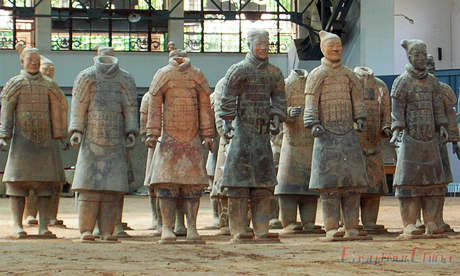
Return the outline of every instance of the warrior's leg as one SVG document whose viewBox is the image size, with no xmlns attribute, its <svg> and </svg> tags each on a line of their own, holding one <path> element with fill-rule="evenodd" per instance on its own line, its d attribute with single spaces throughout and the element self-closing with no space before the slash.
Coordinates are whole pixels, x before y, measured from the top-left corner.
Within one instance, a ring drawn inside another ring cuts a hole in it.
<svg viewBox="0 0 460 276">
<path fill-rule="evenodd" d="M 120 196 L 118 200 L 117 201 L 117 208 L 116 206 L 117 211 L 116 215 L 115 226 L 113 233 L 114 236 L 121 237 L 129 237 L 129 236 L 124 230 L 123 224 L 122 223 L 122 219 L 124 203 L 124 195 L 122 194 L 120 194 Z"/>
<path fill-rule="evenodd" d="M 151 228 L 149 228 L 153 230 L 157 229 L 158 225 L 158 220 L 156 211 L 156 197 L 151 194 L 149 194 L 149 202 L 151 210 L 152 216 L 152 221 Z"/>
<path fill-rule="evenodd" d="M 425 234 L 429 235 L 439 233 L 443 232 L 438 228 L 439 218 L 441 211 L 441 205 L 443 197 L 441 196 L 427 196 L 421 198 L 422 210 L 423 215 L 423 219 L 425 223 Z"/>
<path fill-rule="evenodd" d="M 345 233 L 345 237 L 354 237 L 359 235 L 358 225 L 359 223 L 359 215 L 360 197 L 360 193 L 351 191 L 350 192 L 346 192 L 342 194 L 341 201 L 341 206 L 343 218 Z"/>
<path fill-rule="evenodd" d="M 13 196 L 9 196 L 10 205 L 13 216 L 13 220 L 15 231 L 19 238 L 20 237 L 24 237 L 27 235 L 23 228 L 22 220 L 25 207 L 25 197 L 21 196 Z"/>
<path fill-rule="evenodd" d="M 251 207 L 252 221 L 254 233 L 256 239 L 266 238 L 269 231 L 269 226 L 270 218 L 272 218 L 273 212 L 273 193 L 270 189 L 262 188 L 253 188 L 250 195 L 251 201 Z"/>
<path fill-rule="evenodd" d="M 361 207 L 361 221 L 364 227 L 370 228 L 374 227 L 375 229 L 378 216 L 380 201 L 380 195 L 375 195 L 367 194 L 365 195 L 361 195 L 360 203 Z"/>
<path fill-rule="evenodd" d="M 340 195 L 336 192 L 322 192 L 320 195 L 324 225 L 326 233 L 326 238 L 330 239 L 342 235 L 338 231 L 340 216 Z"/>
<path fill-rule="evenodd" d="M 270 206 L 271 212 L 269 224 L 270 228 L 274 229 L 278 229 L 282 228 L 282 225 L 280 220 L 279 219 L 279 215 L 280 209 L 279 207 L 277 198 L 273 195 L 272 194 L 270 203 L 271 207 Z"/>
<path fill-rule="evenodd" d="M 248 232 L 247 221 L 248 223 L 248 204 L 249 188 L 228 188 L 227 194 L 228 198 L 228 211 L 229 227 L 233 240 L 237 241 L 238 240 L 252 238 L 252 233 Z"/>
<path fill-rule="evenodd" d="M 438 225 L 441 230 L 445 232 L 453 232 L 453 230 L 450 225 L 444 222 L 443 216 L 443 212 L 445 201 L 445 197 L 442 197 L 442 202 L 440 203 L 441 207 L 440 205 L 441 210 L 438 217 L 437 222 L 438 220 Z"/>
<path fill-rule="evenodd" d="M 301 221 L 303 226 L 303 230 L 308 231 L 310 231 L 314 229 L 316 217 L 317 207 L 318 196 L 314 195 L 304 195 L 306 196 L 301 196 L 302 198 L 300 201 L 299 206 L 299 210 Z"/>
<path fill-rule="evenodd" d="M 38 224 L 37 217 L 38 210 L 37 207 L 37 197 L 34 191 L 30 191 L 29 195 L 25 198 L 25 207 L 24 216 L 26 219 L 26 223 L 29 224 Z"/>
<path fill-rule="evenodd" d="M 186 235 L 187 231 L 186 227 L 185 226 L 185 216 L 184 203 L 182 198 L 178 198 L 177 203 L 177 207 L 175 217 L 176 215 L 175 221 L 175 225 L 174 230 L 175 234 L 181 236 Z"/>
<path fill-rule="evenodd" d="M 228 206 L 228 198 L 225 196 L 220 196 L 218 200 L 219 200 L 219 206 L 220 210 L 219 217 L 219 234 L 222 235 L 229 235 L 230 233 L 229 225 Z"/>
<path fill-rule="evenodd" d="M 158 197 L 156 197 L 155 201 L 155 205 L 157 216 L 158 225 L 157 228 L 158 234 L 161 234 L 162 230 L 162 219 L 160 205 L 160 201 Z"/>
<path fill-rule="evenodd" d="M 51 204 L 52 200 L 51 196 L 38 196 L 37 203 L 38 210 L 39 216 L 39 229 L 38 234 L 41 235 L 52 235 L 52 233 L 48 230 L 49 218 L 50 213 L 49 208 Z"/>
<path fill-rule="evenodd" d="M 100 211 L 98 219 L 100 221 L 101 239 L 104 240 L 114 241 L 118 239 L 114 236 L 113 236 L 115 225 L 118 221 L 118 217 L 120 213 L 120 198 L 123 198 L 122 194 L 116 193 L 112 193 L 108 194 L 104 194 L 101 203 L 100 207 Z"/>
<path fill-rule="evenodd" d="M 100 200 L 96 193 L 91 193 L 79 191 L 78 204 L 79 229 L 81 234 L 81 240 L 94 240 L 93 232 L 99 213 Z"/>
<path fill-rule="evenodd" d="M 422 212 L 421 208 L 418 212 L 417 217 L 416 223 L 416 227 L 422 230 L 424 230 L 425 226 L 422 221 L 422 215 L 421 217 Z"/>
<path fill-rule="evenodd" d="M 157 195 L 159 199 L 159 205 L 161 214 L 162 222 L 162 227 L 161 240 L 168 241 L 176 241 L 176 236 L 173 231 L 173 229 L 176 219 L 176 213 L 179 190 L 178 185 L 172 184 L 159 184 L 157 190 Z"/>
<path fill-rule="evenodd" d="M 184 199 L 184 208 L 186 212 L 187 222 L 187 234 L 186 239 L 189 240 L 197 240 L 201 239 L 197 231 L 196 224 L 197 216 L 199 208 L 200 203 L 200 199 L 199 197 L 197 198 L 190 198 Z"/>
<path fill-rule="evenodd" d="M 278 198 L 279 203 L 280 213 L 281 222 L 283 226 L 283 233 L 291 233 L 300 230 L 298 225 L 296 221 L 297 217 L 297 209 L 298 201 L 296 196 L 290 195 L 279 195 Z"/>
<path fill-rule="evenodd" d="M 213 226 L 215 227 L 219 227 L 219 203 L 217 198 L 215 197 L 210 197 L 210 201 L 212 206 L 213 214 Z"/>
<path fill-rule="evenodd" d="M 421 201 L 420 197 L 400 197 L 399 199 L 400 211 L 404 229 L 403 230 L 403 234 L 408 235 L 417 235 L 422 234 L 422 231 L 416 228 L 415 223 L 416 225 L 417 216 L 419 212 L 421 205 Z"/>
<path fill-rule="evenodd" d="M 54 187 L 53 193 L 51 197 L 51 200 L 49 209 L 50 219 L 49 224 L 52 225 L 58 225 L 63 224 L 63 221 L 57 219 L 58 209 L 59 209 L 60 195 L 62 191 L 62 183 L 57 183 L 55 189 Z"/>
</svg>

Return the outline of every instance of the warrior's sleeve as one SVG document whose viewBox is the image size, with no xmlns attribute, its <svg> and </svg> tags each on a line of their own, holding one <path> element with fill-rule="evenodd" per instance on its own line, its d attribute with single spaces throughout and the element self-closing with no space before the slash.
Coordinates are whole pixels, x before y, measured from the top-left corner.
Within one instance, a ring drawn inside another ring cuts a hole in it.
<svg viewBox="0 0 460 276">
<path fill-rule="evenodd" d="M 458 122 L 457 124 L 456 113 L 454 107 L 457 102 L 457 99 L 455 93 L 449 85 L 440 82 L 440 84 L 442 91 L 443 102 L 448 122 L 447 128 L 448 132 L 448 136 L 449 142 L 457 142 L 460 140 L 459 133 Z"/>
<path fill-rule="evenodd" d="M 74 82 L 72 93 L 71 111 L 71 115 L 69 129 L 69 133 L 77 132 L 84 133 L 85 128 L 86 130 L 88 108 L 90 101 L 91 95 L 94 91 L 95 79 L 96 78 L 92 77 L 91 67 L 79 73 Z"/>
<path fill-rule="evenodd" d="M 139 127 L 138 126 L 138 120 L 139 116 L 138 114 L 137 93 L 136 86 L 134 78 L 128 73 L 124 72 L 122 80 L 122 105 L 124 118 L 125 128 L 125 133 L 127 134 L 132 133 L 136 135 L 138 134 Z"/>
<path fill-rule="evenodd" d="M 195 81 L 197 84 L 199 106 L 200 126 L 200 137 L 214 137 L 214 117 L 213 112 L 211 109 L 211 105 L 210 98 L 211 90 L 208 82 L 204 75 L 201 71 L 197 70 L 197 75 L 196 73 Z"/>
<path fill-rule="evenodd" d="M 146 132 L 146 136 L 152 136 L 159 137 L 161 136 L 162 118 L 162 110 L 163 96 L 165 88 L 168 82 L 167 73 L 161 69 L 156 72 L 153 78 L 151 84 L 149 88 L 150 98 L 148 106 L 147 119 L 145 130 Z"/>
<path fill-rule="evenodd" d="M 305 92 L 305 97 L 304 122 L 304 126 L 309 129 L 315 125 L 320 124 L 319 113 L 319 100 L 321 92 L 320 88 L 323 81 L 325 77 L 325 73 L 318 67 L 309 74 L 306 81 Z"/>
<path fill-rule="evenodd" d="M 146 133 L 146 126 L 147 122 L 149 105 L 151 94 L 147 92 L 148 93 L 145 93 L 142 99 L 140 109 L 140 132 L 139 130 L 140 135 L 145 135 Z"/>
<path fill-rule="evenodd" d="M 1 120 L 0 129 L 0 138 L 4 138 L 8 139 L 12 137 L 14 125 L 15 115 L 15 111 L 20 91 L 24 84 L 22 79 L 19 75 L 9 80 L 5 85 L 0 95 L 1 97 L 1 109 L 0 122 Z"/>
<path fill-rule="evenodd" d="M 231 66 L 227 72 L 224 78 L 223 88 L 222 99 L 220 103 L 220 107 L 217 111 L 217 115 L 224 120 L 232 120 L 236 117 L 237 113 L 237 97 L 241 94 L 242 90 L 242 84 L 245 79 L 244 69 L 240 62 Z"/>
<path fill-rule="evenodd" d="M 392 121 L 391 128 L 392 131 L 396 129 L 402 130 L 406 127 L 405 110 L 407 102 L 406 96 L 407 94 L 406 88 L 404 80 L 406 74 L 403 74 L 396 78 L 393 84 L 391 92 L 391 117 Z"/>
<path fill-rule="evenodd" d="M 220 117 L 217 115 L 219 110 L 222 97 L 222 93 L 224 80 L 223 77 L 216 85 L 214 92 L 211 96 L 211 105 L 213 109 L 214 112 L 216 129 L 219 135 L 222 136 L 224 135 L 224 120 Z"/>
<path fill-rule="evenodd" d="M 56 82 L 50 80 L 49 96 L 50 106 L 50 113 L 52 129 L 53 139 L 61 139 L 66 137 L 67 135 L 68 121 L 67 123 L 68 113 L 68 103 L 65 95 Z"/>
<path fill-rule="evenodd" d="M 281 122 L 285 121 L 287 116 L 286 115 L 287 103 L 286 98 L 284 78 L 281 71 L 277 67 L 272 67 L 276 70 L 272 74 L 272 78 L 273 82 L 272 84 L 271 99 L 270 116 L 272 117 L 276 115 L 278 116 Z"/>
<path fill-rule="evenodd" d="M 359 119 L 366 119 L 366 108 L 363 99 L 363 86 L 359 80 L 354 74 L 352 71 L 347 68 L 346 67 L 347 74 L 350 81 L 351 96 L 353 112 L 353 118 L 355 121 Z"/>
<path fill-rule="evenodd" d="M 376 80 L 379 85 L 379 93 L 381 94 L 380 111 L 380 116 L 381 128 L 382 132 L 385 128 L 391 128 L 391 117 L 389 93 L 388 89 L 385 83 L 379 79 L 377 77 Z"/>
<path fill-rule="evenodd" d="M 433 111 L 434 115 L 435 123 L 437 127 L 443 126 L 447 127 L 448 125 L 448 120 L 446 115 L 446 111 L 444 107 L 443 100 L 442 89 L 440 84 L 438 80 L 434 77 L 433 78 L 436 83 L 435 90 L 433 93 Z"/>
</svg>

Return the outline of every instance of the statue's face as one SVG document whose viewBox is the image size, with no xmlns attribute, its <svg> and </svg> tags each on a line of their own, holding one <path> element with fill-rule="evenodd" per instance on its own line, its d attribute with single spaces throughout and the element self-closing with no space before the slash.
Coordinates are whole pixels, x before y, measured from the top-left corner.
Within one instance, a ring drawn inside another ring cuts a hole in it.
<svg viewBox="0 0 460 276">
<path fill-rule="evenodd" d="M 420 70 L 425 70 L 428 61 L 427 54 L 426 50 L 422 48 L 420 49 L 414 49 L 408 54 L 409 61 L 415 69 Z"/>
<path fill-rule="evenodd" d="M 331 38 L 324 42 L 321 47 L 321 50 L 326 59 L 332 62 L 337 62 L 341 60 L 342 52 L 342 44 L 340 39 L 335 38 Z"/>
<path fill-rule="evenodd" d="M 168 43 L 168 51 L 170 52 L 176 50 L 176 45 L 174 43 L 170 43 L 169 45 Z"/>
<path fill-rule="evenodd" d="M 250 48 L 253 54 L 257 59 L 264 60 L 268 58 L 269 42 L 268 40 L 263 37 L 258 37 L 250 44 Z"/>
<path fill-rule="evenodd" d="M 34 52 L 30 52 L 25 54 L 22 60 L 23 66 L 26 71 L 31 74 L 36 74 L 39 72 L 40 68 L 40 66 L 41 58 L 39 54 Z"/>
<path fill-rule="evenodd" d="M 40 70 L 43 75 L 48 77 L 49 78 L 53 79 L 55 75 L 55 67 L 51 64 L 45 64 L 47 65 L 43 65 Z"/>
</svg>

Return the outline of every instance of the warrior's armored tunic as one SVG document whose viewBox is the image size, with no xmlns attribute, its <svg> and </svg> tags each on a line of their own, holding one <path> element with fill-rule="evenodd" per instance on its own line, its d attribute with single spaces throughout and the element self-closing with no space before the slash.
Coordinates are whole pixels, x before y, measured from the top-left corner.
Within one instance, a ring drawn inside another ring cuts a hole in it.
<svg viewBox="0 0 460 276">
<path fill-rule="evenodd" d="M 277 177 L 278 183 L 275 189 L 275 195 L 319 195 L 308 189 L 308 185 L 310 178 L 313 144 L 313 137 L 310 130 L 305 128 L 303 124 L 302 116 L 295 118 L 287 118 L 283 125 L 283 129 L 284 133 Z M 307 75 L 308 73 L 304 70 L 293 70 L 289 76 L 285 81 L 286 85 L 286 93 L 288 112 L 291 108 L 302 107 L 301 113 L 304 111 L 305 97 L 304 93 Z"/>
<path fill-rule="evenodd" d="M 397 129 L 403 130 L 402 139 L 393 184 L 396 188 L 396 197 L 409 197 L 433 195 L 443 195 L 446 191 L 446 180 L 438 146 L 439 138 L 436 129 L 447 124 L 439 82 L 434 76 L 425 71 L 421 72 L 416 71 L 411 65 L 407 65 L 406 71 L 396 79 L 393 85 L 391 94 L 392 100 L 392 130 Z"/>
<path fill-rule="evenodd" d="M 444 83 L 439 82 L 440 86 L 440 90 L 442 95 L 442 99 L 446 116 L 448 121 L 447 127 L 448 135 L 448 142 L 455 143 L 460 140 L 459 133 L 459 129 L 456 117 L 456 112 L 454 107 L 457 103 L 457 99 L 455 93 L 450 86 Z M 446 144 L 442 143 L 440 145 L 440 152 L 447 184 L 452 182 L 453 178 L 450 165 L 449 156 Z"/>
<path fill-rule="evenodd" d="M 140 129 L 139 133 L 142 137 L 146 135 L 146 128 L 145 128 L 147 123 L 148 117 L 149 104 L 151 99 L 151 94 L 147 92 L 148 93 L 145 93 L 142 99 L 140 109 Z M 149 180 L 151 162 L 153 157 L 153 154 L 155 149 L 149 148 L 148 147 L 147 152 L 146 169 L 145 174 L 144 185 L 149 186 L 150 184 L 150 178 Z"/>
<path fill-rule="evenodd" d="M 198 69 L 192 66 L 188 58 L 184 58 L 185 62 L 181 64 L 177 63 L 174 58 L 171 58 L 168 65 L 160 69 L 155 75 L 149 90 L 151 97 L 146 128 L 147 136 L 161 136 L 160 142 L 156 147 L 150 167 L 150 185 L 169 183 L 191 185 L 209 185 L 205 169 L 204 148 L 201 143 L 201 139 L 207 137 L 214 137 L 214 125 L 209 96 L 210 90 L 208 83 L 203 73 Z"/>
<path fill-rule="evenodd" d="M 283 122 L 286 116 L 286 103 L 284 87 L 284 81 L 281 71 L 266 60 L 262 61 L 255 58 L 252 53 L 248 53 L 245 60 L 231 66 L 226 75 L 221 107 L 217 112 L 219 116 L 225 120 L 236 120 L 233 122 L 235 129 L 235 133 L 229 145 L 227 160 L 225 164 L 223 179 L 223 187 L 262 188 L 272 188 L 277 184 L 269 135 L 270 121 L 276 114 Z"/>
<path fill-rule="evenodd" d="M 84 134 L 78 156 L 73 186 L 73 190 L 110 191 L 123 193 L 128 192 L 128 166 L 127 162 L 125 140 L 129 133 L 137 134 L 138 129 L 137 98 L 136 88 L 134 80 L 129 73 L 120 69 L 116 58 L 107 56 L 97 56 L 94 65 L 82 71 L 77 77 L 74 84 L 71 115 L 70 132 L 79 132 Z"/>
<path fill-rule="evenodd" d="M 0 138 L 12 138 L 11 145 L 2 181 L 7 183 L 24 182 L 52 182 L 53 188 L 58 183 L 65 181 L 63 163 L 59 152 L 57 139 L 66 138 L 67 118 L 67 101 L 64 94 L 55 82 L 39 73 L 33 75 L 23 70 L 20 74 L 14 77 L 7 82 L 1 93 L 2 102 L 1 115 Z"/>
<path fill-rule="evenodd" d="M 383 130 L 391 127 L 391 123 L 389 93 L 386 84 L 381 80 L 375 77 L 371 69 L 359 67 L 354 71 L 364 85 L 363 101 L 366 107 L 366 128 L 362 132 L 358 134 L 363 153 L 365 157 L 367 172 L 369 180 L 369 184 L 363 192 L 367 194 L 385 195 L 388 191 L 384 169 L 382 147 L 381 141 L 388 138 Z"/>
<path fill-rule="evenodd" d="M 308 76 L 305 90 L 306 98 L 304 117 L 304 126 L 311 127 L 320 123 L 326 131 L 314 140 L 310 185 L 310 189 L 322 191 L 351 190 L 362 190 L 368 183 L 364 160 L 358 137 L 353 128 L 353 120 L 362 119 L 366 117 L 364 105 L 362 101 L 362 87 L 358 80 L 351 70 L 344 66 L 339 62 L 333 63 L 323 58 L 320 66 L 314 69 Z"/>
</svg>

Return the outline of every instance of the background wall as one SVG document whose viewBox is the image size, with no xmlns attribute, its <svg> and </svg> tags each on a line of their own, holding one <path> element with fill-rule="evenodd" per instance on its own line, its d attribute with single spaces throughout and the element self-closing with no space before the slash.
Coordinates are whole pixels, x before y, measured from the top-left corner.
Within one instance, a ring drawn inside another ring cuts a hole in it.
<svg viewBox="0 0 460 276">
<path fill-rule="evenodd" d="M 427 43 L 428 49 L 428 53 L 434 56 L 436 64 L 436 69 L 449 69 L 453 68 L 452 50 L 458 51 L 460 43 L 452 48 L 452 40 L 454 32 L 452 26 L 456 25 L 456 38 L 458 35 L 460 21 L 459 8 L 460 4 L 460 0 L 395 0 L 395 14 L 401 13 L 415 20 L 415 24 L 410 24 L 404 17 L 394 16 L 394 73 L 398 74 L 402 72 L 407 61 L 406 53 L 400 45 L 400 41 L 404 39 L 420 39 Z M 437 49 L 438 47 L 442 48 L 442 60 L 438 60 Z M 460 63 L 456 63 L 457 68 Z M 458 14 L 454 17 L 455 12 Z M 457 12 L 454 10 L 456 6 Z"/>
<path fill-rule="evenodd" d="M 167 53 L 131 53 L 121 52 L 116 54 L 120 61 L 120 65 L 133 75 L 136 81 L 137 87 L 148 87 L 155 72 L 168 63 Z M 92 65 L 93 59 L 95 52 L 84 51 L 80 52 L 60 52 L 54 51 L 52 52 L 42 53 L 54 62 L 56 67 L 56 74 L 55 79 L 61 87 L 72 87 L 74 78 L 80 71 Z M 198 53 L 189 53 L 192 64 L 201 69 L 209 80 L 211 86 L 214 87 L 218 80 L 225 75 L 226 71 L 232 64 L 240 61 L 244 58 L 245 54 L 214 54 L 208 53 L 204 54 Z M 21 68 L 19 58 L 15 51 L 0 51 L 0 86 L 3 86 L 6 81 L 17 74 Z M 270 62 L 274 64 L 280 68 L 287 77 L 287 54 L 270 55 Z"/>
</svg>

